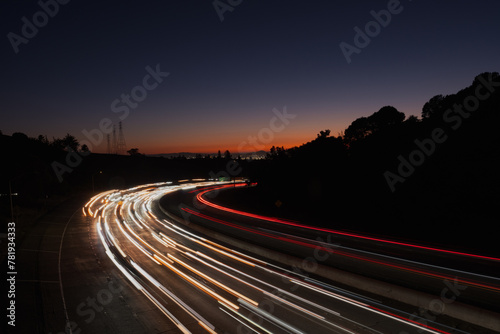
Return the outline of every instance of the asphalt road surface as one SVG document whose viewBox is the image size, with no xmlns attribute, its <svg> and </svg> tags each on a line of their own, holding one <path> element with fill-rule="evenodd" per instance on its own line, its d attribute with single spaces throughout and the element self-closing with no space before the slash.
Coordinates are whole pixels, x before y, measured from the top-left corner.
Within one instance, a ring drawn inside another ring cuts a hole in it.
<svg viewBox="0 0 500 334">
<path fill-rule="evenodd" d="M 298 258 L 307 258 L 325 265 L 386 281 L 391 281 L 437 293 L 446 303 L 465 298 L 495 311 L 499 294 L 498 259 L 472 254 L 448 253 L 444 250 L 427 249 L 383 239 L 376 240 L 332 231 L 314 230 L 295 222 L 276 220 L 218 207 L 210 201 L 210 195 L 224 184 L 216 182 L 157 183 L 124 190 L 113 190 L 98 194 L 86 203 L 77 198 L 44 219 L 26 239 L 18 252 L 24 271 L 18 275 L 18 302 L 17 326 L 7 330 L 16 333 L 311 333 L 495 333 L 490 330 L 451 319 L 438 313 L 424 314 L 417 308 L 384 299 L 272 260 L 225 242 L 215 236 L 226 236 Z M 194 226 L 200 226 L 210 231 L 210 237 Z"/>
<path fill-rule="evenodd" d="M 155 184 L 124 191 L 103 193 L 92 199 L 83 211 L 96 225 L 100 239 L 108 256 L 122 274 L 172 323 L 182 332 L 243 333 L 248 332 L 267 333 L 459 333 L 464 331 L 433 321 L 416 321 L 416 316 L 384 304 L 379 300 L 337 286 L 326 280 L 320 280 L 305 273 L 271 262 L 210 238 L 166 216 L 159 207 L 159 200 L 167 194 L 180 190 L 202 200 L 202 196 L 213 189 L 211 183 L 176 185 Z M 386 276 L 387 271 L 403 272 L 402 277 L 418 274 L 419 280 L 424 276 L 439 283 L 442 289 L 443 280 L 449 279 L 458 294 L 476 288 L 496 292 L 495 277 L 464 272 L 442 267 L 434 263 L 424 265 L 417 261 L 422 252 L 434 251 L 427 249 L 412 249 L 406 253 L 415 253 L 414 259 L 404 261 L 388 254 L 374 254 L 370 244 L 381 240 L 356 240 L 356 247 L 335 244 L 326 239 L 319 240 L 295 230 L 304 228 L 295 225 L 270 227 L 268 223 L 256 224 L 261 217 L 242 217 L 241 213 L 225 212 L 222 216 L 238 215 L 237 222 L 206 215 L 197 210 L 181 206 L 181 210 L 188 213 L 190 219 L 205 220 L 206 226 L 221 233 L 233 234 L 244 239 L 267 245 L 285 252 L 296 253 L 309 248 L 330 261 L 337 262 L 346 257 L 345 263 L 354 267 L 361 265 L 371 271 L 381 270 Z M 496 261 L 495 258 L 477 258 L 473 261 Z M 405 248 L 405 245 L 392 244 L 391 247 Z M 452 254 L 456 256 L 474 256 L 470 254 Z M 447 294 L 446 298 L 451 301 L 453 294 Z M 351 263 L 353 256 L 357 266 Z"/>
</svg>

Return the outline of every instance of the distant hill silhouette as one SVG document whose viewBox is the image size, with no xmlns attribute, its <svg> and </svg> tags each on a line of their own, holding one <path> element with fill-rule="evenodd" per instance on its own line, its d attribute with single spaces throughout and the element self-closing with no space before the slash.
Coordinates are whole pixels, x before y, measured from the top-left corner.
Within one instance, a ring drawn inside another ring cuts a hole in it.
<svg viewBox="0 0 500 334">
<path fill-rule="evenodd" d="M 496 209 L 500 191 L 500 130 L 500 78 L 497 72 L 479 74 L 469 86 L 452 95 L 433 97 L 424 105 L 421 118 L 411 117 L 407 118 L 393 106 L 386 106 L 371 115 L 354 120 L 344 132 L 343 136 L 330 136 L 330 130 L 321 131 L 315 139 L 298 147 L 288 149 L 273 147 L 264 166 L 253 170 L 252 179 L 259 182 L 259 190 L 252 190 L 261 210 L 273 215 L 288 215 L 291 219 L 301 217 L 331 226 L 377 233 L 442 242 L 445 233 L 457 243 L 470 243 L 472 238 L 482 238 L 474 242 L 486 246 L 485 238 L 491 241 L 490 245 L 496 245 L 488 231 L 498 224 L 499 216 Z M 244 201 L 233 195 L 233 202 L 251 203 L 252 199 L 246 196 Z"/>
<path fill-rule="evenodd" d="M 244 202 L 258 204 L 259 209 L 271 214 L 314 219 L 315 223 L 376 233 L 382 230 L 384 234 L 441 240 L 445 230 L 458 242 L 465 243 L 469 237 L 484 238 L 485 232 L 498 224 L 497 204 L 500 190 L 500 130 L 500 78 L 497 72 L 476 75 L 471 85 L 451 95 L 436 95 L 423 105 L 421 117 L 407 117 L 394 107 L 387 105 L 367 116 L 356 119 L 347 127 L 342 135 L 332 136 L 329 130 L 323 130 L 309 142 L 294 148 L 272 147 L 263 160 L 245 160 L 243 156 L 227 152 L 209 155 L 182 153 L 166 157 L 155 157 L 142 155 L 124 156 L 84 152 L 72 135 L 50 141 L 44 136 L 30 138 L 21 132 L 9 136 L 0 134 L 0 148 L 4 157 L 0 188 L 2 194 L 8 193 L 9 180 L 14 191 L 19 193 L 14 202 L 18 208 L 35 206 L 53 196 L 69 196 L 78 192 L 91 192 L 94 185 L 95 191 L 133 186 L 142 183 L 224 175 L 230 161 L 238 162 L 238 176 L 248 176 L 260 184 Z M 60 180 L 54 171 L 53 162 L 67 164 L 68 154 L 74 150 L 83 158 Z M 0 210 L 2 221 L 8 221 L 9 207 L 6 199 Z M 467 233 L 454 233 L 466 229 Z M 236 206 L 238 197 L 233 195 Z"/>
<path fill-rule="evenodd" d="M 204 153 L 182 152 L 176 153 L 169 153 L 151 154 L 147 154 L 147 156 L 152 157 L 158 157 L 171 158 L 184 157 L 188 159 L 205 158 L 209 157 L 210 158 L 216 158 L 218 153 Z M 268 152 L 261 150 L 259 151 L 253 152 L 235 153 L 235 158 L 240 157 L 243 159 L 260 159 L 265 158 Z"/>
</svg>

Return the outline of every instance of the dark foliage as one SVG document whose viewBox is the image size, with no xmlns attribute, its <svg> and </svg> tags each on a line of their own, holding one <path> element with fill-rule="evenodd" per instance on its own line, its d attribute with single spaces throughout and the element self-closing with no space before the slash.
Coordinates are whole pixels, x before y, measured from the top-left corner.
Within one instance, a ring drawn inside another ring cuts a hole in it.
<svg viewBox="0 0 500 334">
<path fill-rule="evenodd" d="M 138 149 L 130 149 L 130 156 L 123 156 L 91 153 L 85 146 L 78 152 L 79 144 L 72 135 L 50 141 L 43 135 L 31 139 L 21 132 L 10 136 L 0 134 L 0 145 L 3 154 L 1 194 L 8 193 L 9 181 L 13 191 L 18 193 L 16 205 L 27 208 L 53 196 L 69 196 L 76 193 L 96 191 L 128 187 L 143 183 L 193 178 L 222 177 L 230 170 L 238 170 L 237 176 L 247 176 L 260 183 L 247 203 L 258 203 L 260 210 L 272 215 L 283 215 L 337 228 L 360 230 L 370 233 L 394 234 L 399 237 L 442 241 L 443 233 L 461 231 L 454 241 L 464 243 L 499 222 L 496 207 L 500 190 L 500 132 L 497 128 L 500 123 L 500 78 L 498 73 L 482 73 L 474 79 L 471 85 L 454 94 L 433 96 L 423 107 L 421 120 L 412 115 L 405 119 L 405 115 L 392 106 L 386 106 L 368 116 L 355 119 L 345 131 L 343 136 L 332 136 L 329 129 L 320 131 L 315 139 L 300 146 L 287 149 L 273 146 L 264 160 L 242 160 L 239 156 L 235 159 L 229 151 L 219 152 L 214 157 L 197 155 L 193 160 L 181 155 L 174 158 L 148 157 L 140 154 Z M 437 129 L 447 137 L 445 141 L 434 145 L 413 170 L 391 189 L 385 176 L 388 171 L 398 175 L 402 159 L 408 160 L 419 148 L 416 141 L 428 143 Z M 53 169 L 53 162 L 73 165 L 60 181 Z M 4 199 L 1 215 L 6 220 L 8 216 L 8 202 Z"/>
<path fill-rule="evenodd" d="M 405 120 L 405 115 L 391 106 L 384 107 L 370 116 L 358 118 L 346 129 L 343 137 L 331 137 L 328 131 L 321 131 L 315 139 L 301 146 L 288 149 L 273 147 L 264 166 L 252 170 L 252 175 L 259 183 L 259 203 L 269 214 L 286 215 L 293 219 L 304 213 L 304 218 L 319 223 L 340 228 L 350 229 L 441 242 L 446 232 L 455 243 L 470 243 L 470 237 L 484 238 L 484 231 L 496 225 L 499 218 L 495 208 L 500 192 L 500 133 L 497 128 L 500 123 L 500 88 L 496 86 L 500 81 L 499 73 L 483 73 L 476 77 L 471 85 L 454 94 L 446 96 L 439 95 L 432 97 L 422 108 L 422 120 L 412 116 Z M 403 181 L 397 183 L 392 192 L 385 175 L 387 171 L 397 174 L 402 160 L 417 156 L 416 150 L 421 150 L 423 159 Z M 434 131 L 441 131 L 446 137 L 445 142 L 430 144 Z M 417 146 L 416 141 L 425 142 L 429 144 L 427 153 Z M 281 206 L 275 206 L 278 199 Z"/>
</svg>

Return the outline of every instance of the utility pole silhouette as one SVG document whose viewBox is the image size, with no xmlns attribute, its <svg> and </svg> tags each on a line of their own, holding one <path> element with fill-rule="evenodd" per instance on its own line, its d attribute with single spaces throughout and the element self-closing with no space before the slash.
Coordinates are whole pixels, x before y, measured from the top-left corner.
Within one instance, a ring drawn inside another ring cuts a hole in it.
<svg viewBox="0 0 500 334">
<path fill-rule="evenodd" d="M 112 153 L 111 143 L 110 134 L 107 134 L 107 153 L 110 154 Z"/>
<path fill-rule="evenodd" d="M 122 122 L 120 120 L 119 125 L 119 131 L 116 149 L 116 153 L 122 155 L 126 153 L 126 146 L 125 139 L 122 126 Z"/>
<path fill-rule="evenodd" d="M 117 126 L 113 125 L 112 140 L 112 154 L 117 154 L 117 144 L 116 131 L 116 127 Z"/>
</svg>

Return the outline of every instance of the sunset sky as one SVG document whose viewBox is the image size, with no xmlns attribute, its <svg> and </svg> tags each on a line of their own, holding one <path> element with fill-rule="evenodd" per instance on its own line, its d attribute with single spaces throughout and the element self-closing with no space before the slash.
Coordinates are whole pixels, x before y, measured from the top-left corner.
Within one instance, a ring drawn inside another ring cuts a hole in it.
<svg viewBox="0 0 500 334">
<path fill-rule="evenodd" d="M 356 118 L 369 115 L 386 105 L 392 105 L 407 115 L 420 115 L 423 104 L 436 94 L 450 94 L 471 84 L 475 75 L 487 71 L 500 71 L 499 18 L 500 2 L 494 0 L 458 1 L 403 0 L 399 1 L 244 1 L 221 14 L 227 1 L 115 1 L 95 2 L 42 0 L 50 15 L 44 13 L 38 1 L 3 1 L 1 5 L 2 53 L 2 75 L 0 95 L 0 129 L 4 135 L 22 131 L 29 136 L 46 135 L 50 139 L 70 133 L 83 142 L 87 131 L 96 134 L 103 119 L 108 119 L 117 124 L 121 116 L 127 146 L 148 154 L 179 152 L 211 152 L 228 149 L 232 152 L 255 150 L 247 143 L 251 135 L 267 150 L 272 145 L 290 147 L 312 140 L 320 130 L 330 129 L 334 135 L 343 130 Z M 395 12 L 379 31 L 371 31 L 370 41 L 347 61 L 339 45 L 344 42 L 354 46 L 355 26 L 364 31 L 367 23 L 376 20 L 371 12 L 388 11 L 388 7 Z M 95 136 L 92 151 L 106 153 L 106 140 Z M 285 109 L 291 117 L 283 124 L 272 118 Z M 34 22 L 39 24 L 36 34 L 29 26 Z M 156 78 L 150 74 L 158 69 L 163 73 Z M 122 98 L 130 95 L 129 104 Z"/>
</svg>

